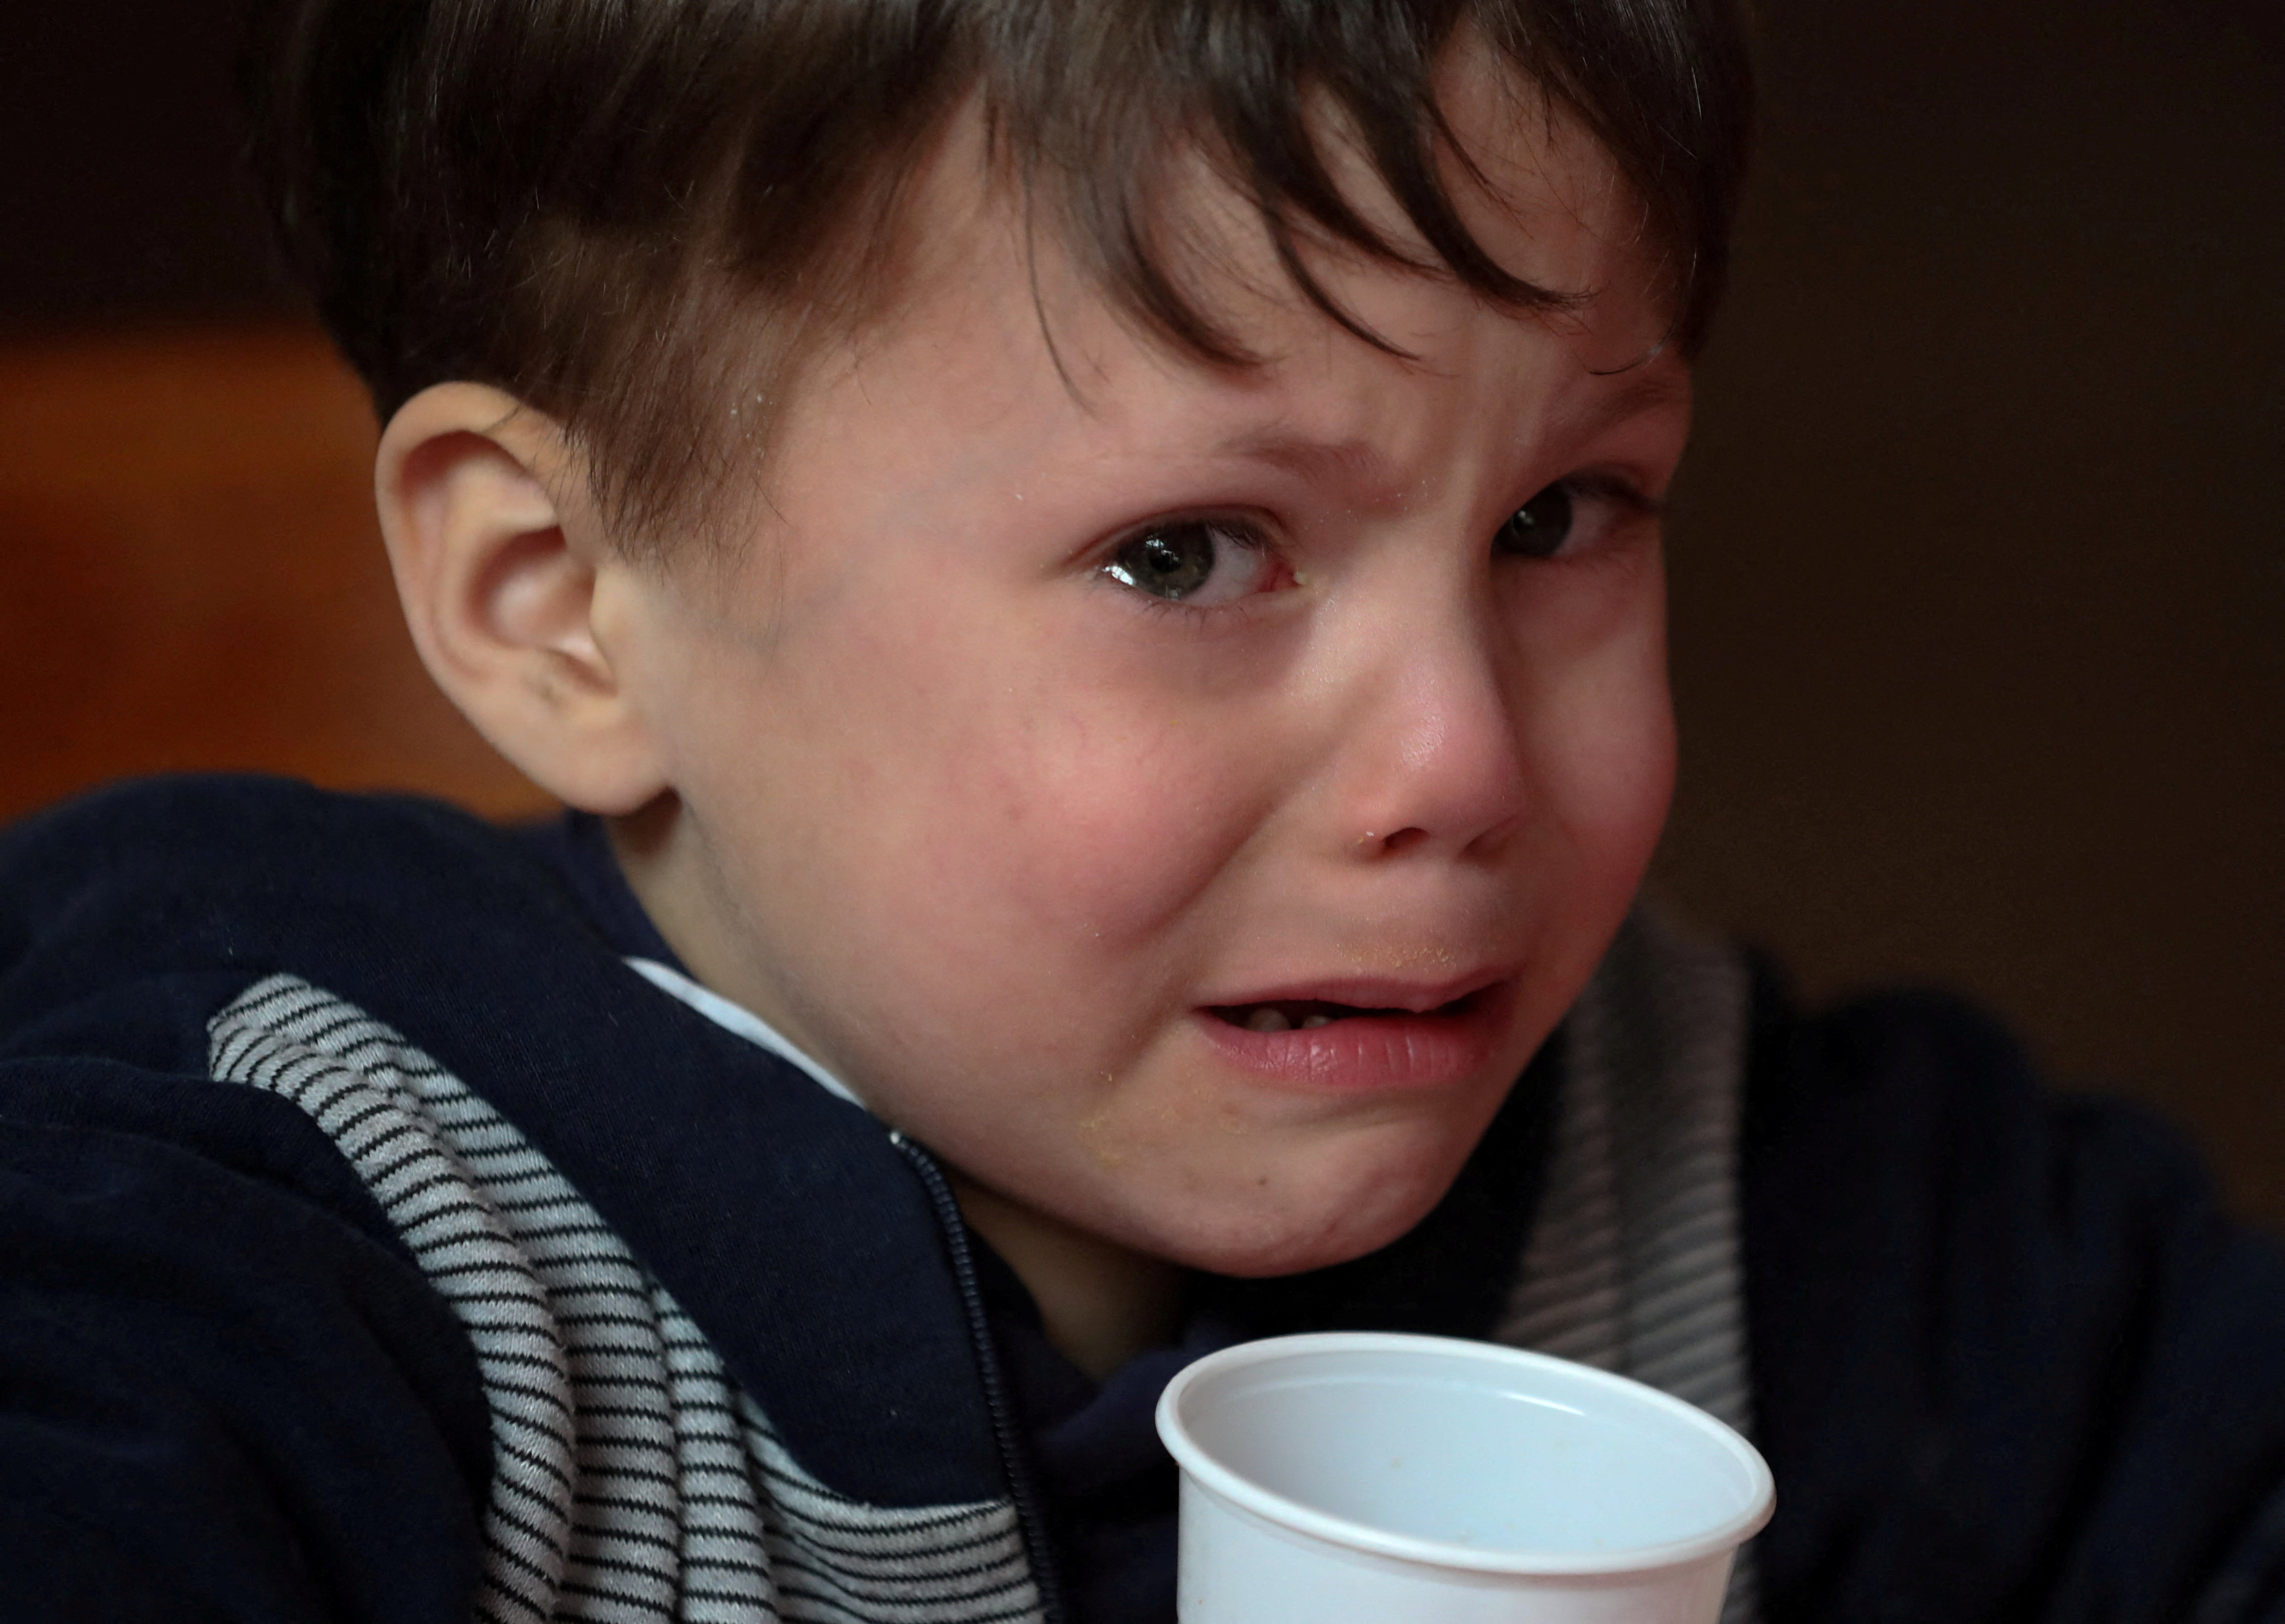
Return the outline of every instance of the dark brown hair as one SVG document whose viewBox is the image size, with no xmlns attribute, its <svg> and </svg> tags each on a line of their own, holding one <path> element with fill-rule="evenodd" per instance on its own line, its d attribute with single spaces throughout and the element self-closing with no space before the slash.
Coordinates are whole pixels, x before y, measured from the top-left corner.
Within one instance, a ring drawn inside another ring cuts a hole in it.
<svg viewBox="0 0 2285 1624">
<path fill-rule="evenodd" d="M 1311 232 L 1395 263 L 1414 263 L 1354 210 L 1327 169 L 1320 111 L 1340 119 L 1438 262 L 1419 267 L 1522 310 L 1559 305 L 1565 294 L 1521 282 L 1492 261 L 1461 223 L 1438 160 L 1457 156 L 1431 85 L 1437 58 L 1457 29 L 1469 26 L 1608 151 L 1638 200 L 1672 299 L 1674 342 L 1694 349 L 1719 295 L 1747 139 L 1751 81 L 1736 0 L 269 0 L 258 14 L 246 74 L 255 163 L 287 255 L 384 417 L 428 383 L 458 378 L 495 384 L 561 420 L 588 451 L 601 496 L 632 535 L 707 493 L 735 446 L 711 429 L 735 387 L 750 437 L 805 330 L 852 318 L 880 277 L 901 178 L 963 98 L 978 94 L 1005 171 L 1119 306 L 1176 345 L 1230 365 L 1249 359 L 1170 268 L 1150 208 L 1175 153 L 1202 151 L 1260 210 L 1295 285 L 1332 318 L 1377 343 L 1323 293 L 1294 245 Z M 761 344 L 726 342 L 727 322 L 758 313 Z"/>
</svg>

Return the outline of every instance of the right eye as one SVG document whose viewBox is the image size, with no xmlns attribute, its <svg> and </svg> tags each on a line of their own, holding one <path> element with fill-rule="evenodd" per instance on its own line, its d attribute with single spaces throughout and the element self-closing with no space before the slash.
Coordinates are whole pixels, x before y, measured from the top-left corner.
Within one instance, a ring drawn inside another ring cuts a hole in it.
<svg viewBox="0 0 2285 1624">
<path fill-rule="evenodd" d="M 1504 554 L 1537 560 L 1551 559 L 1560 553 L 1574 525 L 1574 506 L 1571 486 L 1561 482 L 1546 488 L 1511 515 L 1495 536 L 1494 549 Z"/>
<path fill-rule="evenodd" d="M 1263 538 L 1229 521 L 1184 519 L 1158 522 L 1118 543 L 1101 571 L 1120 584 L 1162 600 L 1201 608 L 1232 601 L 1257 590 L 1269 573 L 1271 555 Z"/>
</svg>

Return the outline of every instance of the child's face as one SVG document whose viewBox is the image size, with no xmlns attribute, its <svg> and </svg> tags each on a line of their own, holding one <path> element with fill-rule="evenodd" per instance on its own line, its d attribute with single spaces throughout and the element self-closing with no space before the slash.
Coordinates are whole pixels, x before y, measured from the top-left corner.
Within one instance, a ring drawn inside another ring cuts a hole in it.
<svg viewBox="0 0 2285 1624">
<path fill-rule="evenodd" d="M 1461 130 L 1516 194 L 1521 225 L 1475 207 L 1477 230 L 1505 265 L 1550 286 L 1598 290 L 1574 318 L 1519 318 L 1423 276 L 1322 255 L 1328 286 L 1415 363 L 1343 335 L 1291 292 L 1234 206 L 1213 216 L 1252 285 L 1218 284 L 1264 367 L 1234 373 L 1178 358 L 1125 327 L 1041 242 L 1039 286 L 1069 387 L 1047 344 L 1014 217 L 953 154 L 928 183 L 923 260 L 898 313 L 823 365 L 781 420 L 767 482 L 728 577 L 621 577 L 598 608 L 680 803 L 645 891 L 701 977 L 756 1008 L 964 1174 L 1040 1212 L 1137 1250 L 1229 1273 L 1286 1272 L 1355 1256 L 1394 1238 L 1441 1196 L 1520 1069 L 1578 993 L 1637 889 L 1667 806 L 1673 764 L 1655 517 L 1687 428 L 1687 373 L 1671 357 L 1643 363 L 1663 324 L 1631 252 L 1638 216 L 1587 143 L 1529 144 L 1461 108 Z"/>
</svg>

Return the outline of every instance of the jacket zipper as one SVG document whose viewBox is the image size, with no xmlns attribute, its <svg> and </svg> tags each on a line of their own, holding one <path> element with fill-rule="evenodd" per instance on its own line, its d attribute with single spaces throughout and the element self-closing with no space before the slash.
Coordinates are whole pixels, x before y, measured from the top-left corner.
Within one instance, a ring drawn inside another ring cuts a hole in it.
<svg viewBox="0 0 2285 1624">
<path fill-rule="evenodd" d="M 891 1130 L 891 1142 L 909 1159 L 930 1198 L 948 1250 L 976 1355 L 986 1407 L 1017 1519 L 1020 1537 L 1032 1567 L 1042 1624 L 1068 1624 L 1059 1580 L 1027 1457 L 1014 1418 L 976 1274 L 965 1224 L 946 1179 L 929 1152 L 899 1131 Z"/>
</svg>

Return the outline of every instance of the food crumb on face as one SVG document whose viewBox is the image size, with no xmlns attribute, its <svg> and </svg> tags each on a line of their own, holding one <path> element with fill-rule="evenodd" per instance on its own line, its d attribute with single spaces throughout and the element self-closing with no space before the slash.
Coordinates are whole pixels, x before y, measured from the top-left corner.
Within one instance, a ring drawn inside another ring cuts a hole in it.
<svg viewBox="0 0 2285 1624">
<path fill-rule="evenodd" d="M 1111 1113 L 1107 1106 L 1080 1118 L 1076 1130 L 1078 1138 L 1098 1165 L 1107 1170 L 1121 1167 L 1127 1160 L 1127 1152 L 1114 1142 L 1110 1119 Z M 1106 1085 L 1115 1080 L 1108 1072 L 1105 1077 Z"/>
</svg>

